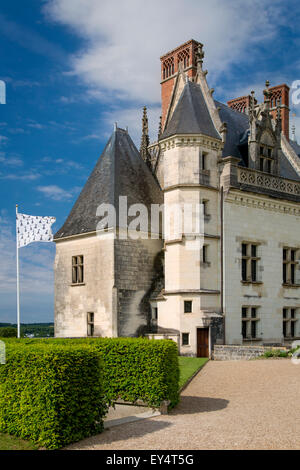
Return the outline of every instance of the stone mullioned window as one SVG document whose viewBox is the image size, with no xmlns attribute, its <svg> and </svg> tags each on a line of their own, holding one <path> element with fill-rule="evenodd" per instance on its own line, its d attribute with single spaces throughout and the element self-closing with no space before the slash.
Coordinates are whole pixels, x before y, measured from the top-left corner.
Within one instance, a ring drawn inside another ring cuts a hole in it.
<svg viewBox="0 0 300 470">
<path fill-rule="evenodd" d="M 259 282 L 258 277 L 258 264 L 260 260 L 260 257 L 258 257 L 258 245 L 254 243 L 244 242 L 242 245 L 242 268 L 241 272 L 242 282 L 252 283 Z"/>
<path fill-rule="evenodd" d="M 297 336 L 296 328 L 297 322 L 297 309 L 288 307 L 287 308 L 283 308 L 283 335 L 285 339 L 294 338 Z"/>
<path fill-rule="evenodd" d="M 242 307 L 242 334 L 243 340 L 250 340 L 257 339 L 257 326 L 259 319 L 257 313 L 258 315 L 258 307 L 249 306 L 246 306 Z"/>
<path fill-rule="evenodd" d="M 84 281 L 84 259 L 83 255 L 78 255 L 80 256 L 73 256 L 72 259 L 72 284 L 82 284 Z"/>
</svg>

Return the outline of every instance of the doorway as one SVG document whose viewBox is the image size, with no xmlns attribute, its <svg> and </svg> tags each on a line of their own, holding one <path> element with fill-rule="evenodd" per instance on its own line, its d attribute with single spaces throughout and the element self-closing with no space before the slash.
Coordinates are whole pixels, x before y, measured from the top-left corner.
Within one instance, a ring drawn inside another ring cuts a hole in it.
<svg viewBox="0 0 300 470">
<path fill-rule="evenodd" d="M 209 328 L 198 328 L 197 331 L 197 357 L 209 357 Z"/>
</svg>

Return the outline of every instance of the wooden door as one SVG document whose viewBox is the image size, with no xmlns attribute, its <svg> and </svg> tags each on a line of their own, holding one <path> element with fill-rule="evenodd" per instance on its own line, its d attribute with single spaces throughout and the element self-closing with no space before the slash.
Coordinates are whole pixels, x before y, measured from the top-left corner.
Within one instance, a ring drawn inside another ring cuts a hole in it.
<svg viewBox="0 0 300 470">
<path fill-rule="evenodd" d="M 197 331 L 197 357 L 209 357 L 209 328 L 198 328 Z"/>
</svg>

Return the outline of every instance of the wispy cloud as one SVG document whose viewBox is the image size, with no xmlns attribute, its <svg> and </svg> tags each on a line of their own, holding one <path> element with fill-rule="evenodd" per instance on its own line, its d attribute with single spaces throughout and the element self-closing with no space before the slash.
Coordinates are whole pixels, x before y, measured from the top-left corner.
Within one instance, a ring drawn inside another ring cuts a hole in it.
<svg viewBox="0 0 300 470">
<path fill-rule="evenodd" d="M 15 155 L 6 156 L 6 154 L 2 152 L 0 152 L 0 163 L 6 166 L 14 166 L 18 167 L 23 166 L 23 161 L 19 156 Z"/>
<path fill-rule="evenodd" d="M 56 185 L 49 185 L 47 186 L 38 186 L 36 189 L 46 197 L 55 201 L 64 201 L 72 199 L 74 195 L 78 193 L 80 189 L 79 187 L 72 188 L 71 190 L 66 190 Z"/>
<path fill-rule="evenodd" d="M 0 13 L 0 26 L 1 34 L 6 36 L 10 40 L 18 44 L 22 47 L 31 51 L 37 54 L 54 58 L 56 60 L 65 60 L 65 53 L 60 45 L 52 43 L 36 32 L 7 18 L 4 14 Z"/>
<path fill-rule="evenodd" d="M 9 139 L 5 136 L 1 135 L 0 136 L 0 144 L 6 144 Z"/>
<path fill-rule="evenodd" d="M 68 26 L 85 40 L 83 48 L 70 57 L 70 72 L 81 78 L 95 98 L 103 99 L 103 95 L 112 100 L 133 100 L 139 103 L 155 103 L 159 101 L 160 89 L 160 67 L 159 56 L 175 46 L 188 40 L 192 37 L 204 43 L 206 55 L 206 65 L 213 78 L 219 77 L 232 66 L 248 60 L 250 50 L 254 52 L 256 46 L 273 38 L 279 21 L 284 24 L 285 16 L 281 15 L 282 1 L 275 0 L 271 3 L 266 0 L 212 0 L 208 2 L 173 0 L 154 0 L 150 2 L 143 0 L 117 0 L 113 2 L 106 0 L 47 0 L 45 7 L 45 12 L 48 18 Z M 137 12 L 141 12 L 143 20 L 137 21 Z"/>
<path fill-rule="evenodd" d="M 42 175 L 36 172 L 25 172 L 23 173 L 10 173 L 6 174 L 0 173 L 0 179 L 13 180 L 18 181 L 33 181 L 39 179 L 41 176 Z"/>
</svg>

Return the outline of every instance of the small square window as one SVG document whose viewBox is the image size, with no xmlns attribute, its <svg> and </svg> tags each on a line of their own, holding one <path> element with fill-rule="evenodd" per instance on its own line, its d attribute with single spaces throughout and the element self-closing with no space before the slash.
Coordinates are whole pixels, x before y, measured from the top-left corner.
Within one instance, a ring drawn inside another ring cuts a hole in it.
<svg viewBox="0 0 300 470">
<path fill-rule="evenodd" d="M 189 345 L 189 333 L 182 333 L 182 344 L 183 346 L 188 345 Z"/>
<path fill-rule="evenodd" d="M 188 300 L 184 301 L 184 313 L 192 313 L 192 301 L 186 301 Z"/>
</svg>

